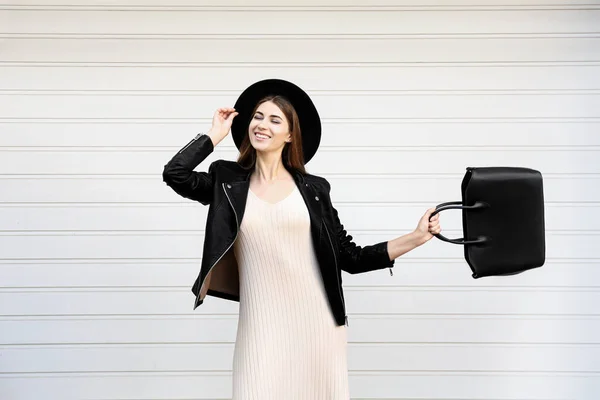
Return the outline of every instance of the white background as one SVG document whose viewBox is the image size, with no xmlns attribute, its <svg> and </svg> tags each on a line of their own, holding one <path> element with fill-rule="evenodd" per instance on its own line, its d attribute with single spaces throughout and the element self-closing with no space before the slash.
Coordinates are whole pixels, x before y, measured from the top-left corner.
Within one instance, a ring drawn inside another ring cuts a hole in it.
<svg viewBox="0 0 600 400">
<path fill-rule="evenodd" d="M 307 170 L 331 180 L 333 201 L 357 244 L 368 244 L 409 233 L 427 208 L 460 198 L 460 182 L 467 166 L 525 166 L 543 172 L 546 198 L 547 265 L 516 276 L 473 280 L 460 247 L 435 240 L 397 260 L 394 277 L 386 270 L 344 278 L 349 314 L 349 362 L 352 399 L 591 400 L 600 397 L 600 4 L 599 0 L 455 1 L 297 1 L 108 0 L 86 1 L 12 0 L 0 6 L 0 400 L 68 399 L 155 400 L 229 399 L 230 373 L 238 304 L 210 297 L 194 312 L 191 286 L 199 270 L 206 207 L 179 197 L 162 182 L 162 167 L 179 148 L 208 127 L 215 108 L 232 105 L 241 91 L 256 80 L 274 77 L 292 80 L 310 92 L 323 118 L 323 144 Z M 443 231 L 452 238 L 461 235 L 460 212 L 442 214 Z M 236 150 L 229 136 L 198 170 L 204 170 L 214 158 L 236 159 Z"/>
</svg>

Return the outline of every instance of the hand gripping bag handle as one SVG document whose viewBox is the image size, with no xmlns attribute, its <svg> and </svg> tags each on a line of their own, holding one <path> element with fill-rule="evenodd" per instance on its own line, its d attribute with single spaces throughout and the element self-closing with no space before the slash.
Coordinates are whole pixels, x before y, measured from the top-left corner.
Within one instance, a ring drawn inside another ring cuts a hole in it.
<svg viewBox="0 0 600 400">
<path fill-rule="evenodd" d="M 452 209 L 459 209 L 472 210 L 486 208 L 490 206 L 486 203 L 478 201 L 472 205 L 468 206 L 463 206 L 461 201 L 457 201 L 455 202 L 449 202 L 440 204 L 436 206 L 436 210 L 431 214 L 430 219 L 434 216 L 442 211 Z M 476 239 L 470 240 L 465 240 L 465 238 L 455 239 L 450 239 L 446 237 L 441 234 L 435 234 L 434 236 L 443 241 L 454 244 L 462 245 L 481 244 L 487 242 L 488 238 L 484 237 L 480 237 Z"/>
</svg>

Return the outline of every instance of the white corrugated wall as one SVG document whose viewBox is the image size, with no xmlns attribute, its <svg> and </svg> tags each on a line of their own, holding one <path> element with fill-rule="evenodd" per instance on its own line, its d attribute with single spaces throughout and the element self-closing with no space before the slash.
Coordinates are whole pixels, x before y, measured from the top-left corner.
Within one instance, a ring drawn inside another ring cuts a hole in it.
<svg viewBox="0 0 600 400">
<path fill-rule="evenodd" d="M 163 164 L 198 132 L 207 130 L 215 107 L 232 105 L 240 91 L 258 79 L 276 77 L 292 80 L 311 92 L 324 120 L 322 148 L 307 170 L 329 178 L 341 218 L 360 245 L 390 239 L 411 231 L 426 208 L 447 201 L 460 200 L 460 183 L 466 166 L 509 165 L 539 169 L 545 177 L 547 244 L 547 266 L 517 276 L 472 280 L 460 247 L 435 240 L 397 260 L 394 277 L 387 270 L 344 278 L 349 314 L 349 361 L 352 399 L 597 400 L 600 395 L 600 6 L 599 0 L 312 1 L 94 0 L 90 1 L 6 0 L 0 6 L 0 400 L 68 399 L 155 400 L 228 399 L 237 304 L 211 297 L 193 313 L 190 287 L 199 269 L 206 208 L 178 197 L 161 180 Z M 441 219 L 448 237 L 460 236 L 459 212 L 445 212 Z M 229 136 L 199 170 L 216 158 L 235 159 L 236 151 Z"/>
</svg>

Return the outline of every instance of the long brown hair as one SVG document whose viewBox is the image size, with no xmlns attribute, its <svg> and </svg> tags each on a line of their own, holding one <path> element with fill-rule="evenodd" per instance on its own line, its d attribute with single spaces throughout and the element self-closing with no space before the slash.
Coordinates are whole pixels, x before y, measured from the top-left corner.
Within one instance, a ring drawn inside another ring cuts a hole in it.
<svg viewBox="0 0 600 400">
<path fill-rule="evenodd" d="M 285 144 L 282 153 L 282 160 L 284 167 L 289 170 L 296 170 L 306 175 L 304 163 L 302 143 L 302 136 L 299 118 L 294 107 L 285 97 L 278 95 L 272 95 L 264 98 L 259 101 L 252 112 L 251 117 L 252 119 L 259 106 L 264 103 L 270 101 L 280 108 L 288 122 L 291 136 L 291 142 Z M 245 132 L 241 146 L 237 162 L 243 167 L 247 169 L 254 168 L 256 161 L 256 150 L 251 144 L 248 136 L 248 132 Z"/>
</svg>

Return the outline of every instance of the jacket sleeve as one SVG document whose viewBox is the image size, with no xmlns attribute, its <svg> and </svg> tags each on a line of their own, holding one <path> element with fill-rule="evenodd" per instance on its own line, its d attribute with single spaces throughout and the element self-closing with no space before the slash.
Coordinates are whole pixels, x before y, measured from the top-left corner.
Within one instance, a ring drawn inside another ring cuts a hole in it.
<svg viewBox="0 0 600 400">
<path fill-rule="evenodd" d="M 210 204 L 213 196 L 214 174 L 215 166 L 218 160 L 210 164 L 208 172 L 199 172 L 193 171 L 204 159 L 214 151 L 214 146 L 210 137 L 204 134 L 199 134 L 176 153 L 168 163 L 164 166 L 163 173 L 163 181 L 178 194 L 186 198 L 197 201 L 204 205 Z"/>
<path fill-rule="evenodd" d="M 334 235 L 337 239 L 340 251 L 339 257 L 341 261 L 340 268 L 345 271 L 351 274 L 363 273 L 386 268 L 391 268 L 395 265 L 395 260 L 390 260 L 387 248 L 388 241 L 380 242 L 376 244 L 362 246 L 358 245 L 353 241 L 353 237 L 346 231 L 338 216 L 338 212 L 332 204 L 331 206 L 333 213 Z M 330 193 L 330 186 L 327 182 L 328 189 L 327 194 L 331 204 Z"/>
</svg>

